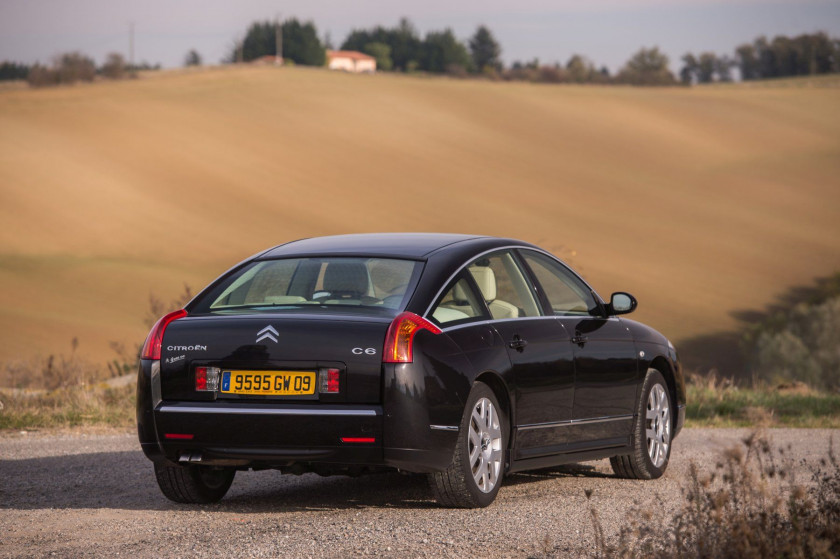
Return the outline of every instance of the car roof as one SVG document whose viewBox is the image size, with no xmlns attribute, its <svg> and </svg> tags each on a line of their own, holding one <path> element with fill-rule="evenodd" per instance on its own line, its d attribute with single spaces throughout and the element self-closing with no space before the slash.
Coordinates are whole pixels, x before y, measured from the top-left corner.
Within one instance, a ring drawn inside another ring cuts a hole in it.
<svg viewBox="0 0 840 559">
<path fill-rule="evenodd" d="M 266 259 L 294 256 L 334 255 L 355 254 L 368 256 L 395 257 L 423 259 L 433 252 L 454 244 L 493 238 L 484 236 L 434 233 L 375 233 L 373 234 L 352 234 L 311 238 L 294 241 L 275 247 L 261 254 L 259 258 Z"/>
</svg>

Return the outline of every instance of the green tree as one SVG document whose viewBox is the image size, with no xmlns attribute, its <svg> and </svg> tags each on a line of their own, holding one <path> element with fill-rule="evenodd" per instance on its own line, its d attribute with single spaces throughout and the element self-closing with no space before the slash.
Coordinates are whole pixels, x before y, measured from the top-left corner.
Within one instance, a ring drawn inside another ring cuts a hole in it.
<svg viewBox="0 0 840 559">
<path fill-rule="evenodd" d="M 310 22 L 302 24 L 295 18 L 283 22 L 282 29 L 283 57 L 293 60 L 297 64 L 315 66 L 323 66 L 326 61 L 326 51 L 320 40 L 314 23 Z"/>
<path fill-rule="evenodd" d="M 717 63 L 717 58 L 715 54 L 710 52 L 704 52 L 699 55 L 697 69 L 697 79 L 699 83 L 711 83 L 714 79 L 715 71 Z"/>
<path fill-rule="evenodd" d="M 184 61 L 184 66 L 202 66 L 202 57 L 195 49 L 191 49 L 186 55 Z"/>
<path fill-rule="evenodd" d="M 668 68 L 669 61 L 667 56 L 659 50 L 657 46 L 649 49 L 643 48 L 633 55 L 619 72 L 618 82 L 636 85 L 671 85 L 676 83 L 673 75 Z"/>
<path fill-rule="evenodd" d="M 26 79 L 30 70 L 30 66 L 7 61 L 5 61 L 0 64 L 0 81 L 11 80 L 17 80 Z"/>
<path fill-rule="evenodd" d="M 295 18 L 290 18 L 281 25 L 283 58 L 290 60 L 297 64 L 315 66 L 324 65 L 326 58 L 325 50 L 319 38 L 314 23 L 310 22 L 302 24 Z M 247 62 L 265 56 L 276 56 L 276 26 L 274 22 L 264 21 L 251 24 L 242 43 L 242 60 Z M 238 55 L 234 51 L 229 58 L 236 61 Z"/>
<path fill-rule="evenodd" d="M 755 47 L 751 44 L 742 44 L 736 48 L 735 55 L 742 80 L 755 80 L 762 78 L 759 59 Z"/>
<path fill-rule="evenodd" d="M 594 75 L 597 73 L 593 64 L 585 58 L 583 56 L 575 54 L 569 60 L 566 65 L 566 75 L 571 82 L 582 83 L 594 81 Z"/>
<path fill-rule="evenodd" d="M 476 71 L 481 72 L 488 67 L 499 71 L 503 68 L 500 60 L 501 48 L 490 30 L 483 25 L 478 27 L 475 33 L 469 40 L 469 48 L 473 64 Z"/>
<path fill-rule="evenodd" d="M 725 82 L 732 82 L 732 77 L 731 72 L 733 68 L 737 66 L 737 64 L 735 60 L 726 55 L 722 55 L 717 57 L 715 61 L 715 71 L 718 81 Z"/>
<path fill-rule="evenodd" d="M 403 17 L 395 28 L 387 28 L 380 26 L 367 30 L 353 30 L 341 45 L 341 50 L 364 51 L 367 44 L 378 43 L 388 45 L 391 50 L 390 56 L 392 61 L 393 69 L 401 71 L 409 71 L 417 68 L 418 62 L 422 56 L 422 43 L 412 23 Z"/>
<path fill-rule="evenodd" d="M 471 70 L 471 60 L 466 47 L 458 41 L 451 29 L 447 29 L 441 32 L 429 32 L 424 40 L 420 68 L 425 71 L 437 73 L 451 72 L 455 73 L 459 70 Z"/>
<path fill-rule="evenodd" d="M 369 43 L 364 47 L 363 52 L 375 58 L 377 66 L 377 70 L 390 71 L 393 67 L 393 63 L 391 57 L 391 47 L 384 43 Z"/>
<path fill-rule="evenodd" d="M 698 72 L 698 62 L 696 57 L 691 53 L 686 53 L 682 58 L 683 66 L 680 72 L 680 80 L 685 84 L 689 85 L 698 80 L 697 76 Z"/>
</svg>

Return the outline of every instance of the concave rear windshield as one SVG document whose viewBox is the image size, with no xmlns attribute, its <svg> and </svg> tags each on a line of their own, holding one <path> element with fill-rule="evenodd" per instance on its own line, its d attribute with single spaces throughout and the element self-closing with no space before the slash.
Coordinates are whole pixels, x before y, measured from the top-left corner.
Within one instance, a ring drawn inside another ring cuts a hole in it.
<svg viewBox="0 0 840 559">
<path fill-rule="evenodd" d="M 388 258 L 344 257 L 312 257 L 259 261 L 251 263 L 224 279 L 201 298 L 191 309 L 191 313 L 242 314 L 290 309 L 299 312 L 321 312 L 325 309 L 343 309 L 364 314 L 393 314 L 404 307 L 414 288 L 422 266 L 421 262 Z"/>
</svg>

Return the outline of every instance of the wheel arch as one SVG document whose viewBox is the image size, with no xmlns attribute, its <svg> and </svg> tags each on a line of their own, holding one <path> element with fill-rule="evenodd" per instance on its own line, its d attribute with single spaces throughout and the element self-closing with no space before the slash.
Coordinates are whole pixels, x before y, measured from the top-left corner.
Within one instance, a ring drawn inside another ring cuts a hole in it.
<svg viewBox="0 0 840 559">
<path fill-rule="evenodd" d="M 512 443 L 513 423 L 513 408 L 512 399 L 506 384 L 502 378 L 497 373 L 490 371 L 486 371 L 476 377 L 475 382 L 481 382 L 487 385 L 493 392 L 506 416 L 508 427 L 508 440 L 507 442 L 509 449 Z"/>
<path fill-rule="evenodd" d="M 672 430 L 676 430 L 678 418 L 676 411 L 679 404 L 675 374 L 668 360 L 664 357 L 660 355 L 653 359 L 650 363 L 648 367 L 659 371 L 665 379 L 674 409 L 671 414 Z"/>
</svg>

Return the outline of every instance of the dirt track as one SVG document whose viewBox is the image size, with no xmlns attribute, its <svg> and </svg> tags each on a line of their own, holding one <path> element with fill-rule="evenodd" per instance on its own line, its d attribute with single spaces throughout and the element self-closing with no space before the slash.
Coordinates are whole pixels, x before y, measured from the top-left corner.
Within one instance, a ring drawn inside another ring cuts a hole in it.
<svg viewBox="0 0 840 559">
<path fill-rule="evenodd" d="M 492 507 L 476 511 L 441 509 L 432 501 L 423 477 L 386 474 L 359 478 L 304 476 L 282 476 L 276 472 L 240 472 L 223 503 L 209 506 L 187 506 L 170 503 L 158 491 L 150 464 L 143 456 L 134 435 L 0 435 L 0 557 L 163 556 L 342 557 L 368 555 L 391 557 L 487 557 L 580 556 L 591 550 L 594 540 L 584 488 L 594 490 L 592 501 L 601 516 L 608 537 L 616 534 L 634 505 L 650 506 L 657 516 L 675 507 L 680 498 L 680 484 L 692 460 L 708 468 L 718 451 L 742 440 L 747 430 L 688 429 L 677 439 L 667 476 L 651 483 L 613 479 L 607 460 L 509 477 Z M 769 432 L 775 447 L 791 444 L 796 454 L 812 463 L 827 453 L 829 439 L 837 430 L 777 430 Z"/>
</svg>

